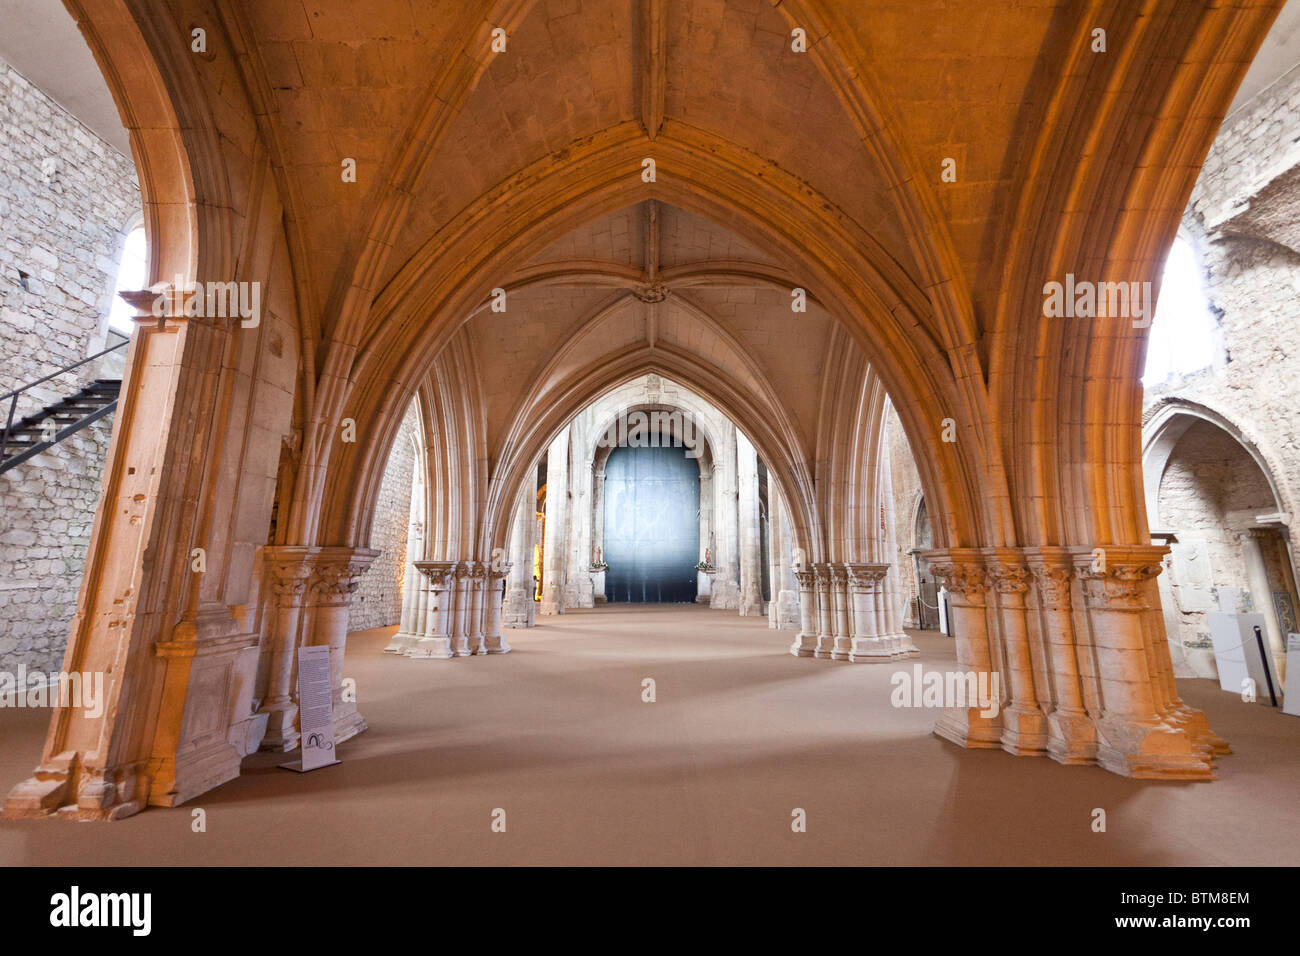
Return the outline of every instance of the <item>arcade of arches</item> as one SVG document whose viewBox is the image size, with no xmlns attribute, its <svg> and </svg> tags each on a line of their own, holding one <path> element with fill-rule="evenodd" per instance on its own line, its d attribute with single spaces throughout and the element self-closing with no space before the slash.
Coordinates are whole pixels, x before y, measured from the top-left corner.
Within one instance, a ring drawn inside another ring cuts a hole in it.
<svg viewBox="0 0 1300 956">
<path fill-rule="evenodd" d="M 1160 283 L 1160 270 L 1221 124 L 1280 2 L 974 4 L 971 12 L 931 0 L 548 0 L 439 5 L 382 0 L 355 7 L 302 0 L 65 0 L 108 84 L 130 138 L 148 238 L 148 283 L 198 283 L 199 292 L 124 292 L 137 312 L 64 669 L 110 675 L 103 714 L 57 708 L 35 771 L 7 795 L 5 815 L 111 819 L 183 803 L 237 778 L 247 756 L 299 746 L 295 648 L 329 646 L 337 742 L 368 729 L 346 679 L 361 652 L 424 675 L 492 666 L 524 636 L 594 614 L 616 630 L 629 601 L 691 602 L 788 632 L 786 668 L 909 662 L 931 645 L 916 637 L 935 583 L 944 588 L 957 669 L 1001 677 L 1000 707 L 953 706 L 934 714 L 933 730 L 952 747 L 997 750 L 1146 779 L 1209 780 L 1230 747 L 1174 680 L 1214 673 L 1202 636 L 1213 568 L 1240 567 L 1238 594 L 1294 593 L 1287 487 L 1243 430 L 1175 392 L 1144 412 L 1145 323 L 1103 314 L 1044 317 L 1046 283 Z M 346 646 L 354 595 L 380 565 L 400 599 L 400 619 L 379 645 Z M 412 491 L 394 561 L 374 545 L 387 465 L 401 455 Z M 253 322 L 204 316 L 201 290 L 213 283 L 256 283 L 262 309 Z M 1270 604 L 1268 638 L 1280 662 L 1288 622 Z"/>
</svg>

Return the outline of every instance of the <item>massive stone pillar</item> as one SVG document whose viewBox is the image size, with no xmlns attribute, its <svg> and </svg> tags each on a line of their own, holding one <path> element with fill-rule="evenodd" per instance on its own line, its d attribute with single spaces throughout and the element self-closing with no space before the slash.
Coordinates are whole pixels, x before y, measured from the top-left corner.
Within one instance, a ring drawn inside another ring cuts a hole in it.
<svg viewBox="0 0 1300 956">
<path fill-rule="evenodd" d="M 511 559 L 506 595 L 503 608 L 503 622 L 506 627 L 519 628 L 533 627 L 534 623 L 535 606 L 533 572 L 534 533 L 536 524 L 535 511 L 535 499 L 527 486 L 519 498 L 509 546 Z"/>
<path fill-rule="evenodd" d="M 995 670 L 990 640 L 986 602 L 989 595 L 989 582 L 980 554 L 970 548 L 926 552 L 934 575 L 946 584 L 951 631 L 956 641 L 958 665 L 960 669 L 993 686 Z M 1000 710 L 995 714 L 980 706 L 979 702 L 966 701 L 964 706 L 946 708 L 933 730 L 938 735 L 967 748 L 992 749 L 1001 748 L 1001 727 Z"/>
<path fill-rule="evenodd" d="M 568 550 L 568 527 L 569 519 L 568 496 L 569 470 L 569 429 L 567 425 L 550 445 L 547 457 L 546 514 L 542 595 L 540 613 L 544 615 L 562 614 L 565 610 L 566 570 Z"/>
<path fill-rule="evenodd" d="M 790 648 L 790 653 L 796 656 L 807 657 L 814 656 L 818 645 L 817 628 L 817 616 L 815 590 L 816 575 L 812 568 L 800 567 L 793 570 L 799 587 L 800 629 Z"/>
<path fill-rule="evenodd" d="M 735 429 L 737 473 L 737 534 L 740 596 L 739 613 L 745 616 L 757 616 L 763 613 L 761 581 L 761 552 L 758 462 L 756 450 L 743 433 Z"/>
<path fill-rule="evenodd" d="M 265 529 L 271 506 L 271 487 L 260 469 L 289 427 L 290 405 L 276 371 L 296 361 L 290 346 L 281 361 L 260 363 L 252 357 L 267 352 L 264 336 L 293 334 L 271 313 L 255 328 L 234 328 L 224 320 L 186 317 L 188 294 L 171 297 L 164 316 L 151 315 L 155 292 L 126 293 L 138 310 L 78 600 L 63 662 L 63 671 L 104 675 L 105 706 L 96 714 L 80 707 L 55 707 L 39 766 L 6 799 L 7 816 L 37 816 L 59 811 L 77 819 L 114 819 L 134 814 L 148 805 L 173 806 L 237 776 L 253 712 L 259 635 L 231 609 L 250 604 L 256 528 Z M 237 400 L 261 384 L 272 384 L 259 404 Z M 204 571 L 192 567 L 194 548 L 206 554 Z M 175 249 L 162 248 L 157 255 L 180 266 Z M 255 405 L 258 434 L 249 437 Z M 292 613 L 283 625 L 297 633 Z"/>
<path fill-rule="evenodd" d="M 904 655 L 895 643 L 880 633 L 878 624 L 880 616 L 878 607 L 880 586 L 889 566 L 884 564 L 852 563 L 847 565 L 853 624 L 848 660 L 855 663 L 878 663 L 896 659 Z"/>
<path fill-rule="evenodd" d="M 1111 546 L 1093 549 L 1073 549 L 1075 573 L 1080 580 L 1085 601 L 1086 629 L 1080 636 L 1085 655 L 1097 661 L 1094 679 L 1102 714 L 1097 720 L 1097 763 L 1113 772 L 1136 777 L 1212 777 L 1213 741 L 1196 735 L 1194 729 L 1164 721 L 1158 711 L 1157 673 L 1152 674 L 1148 628 L 1144 626 L 1152 590 L 1146 585 L 1159 573 L 1165 549 L 1149 546 Z"/>
<path fill-rule="evenodd" d="M 443 562 L 419 561 L 415 563 L 424 584 L 426 597 L 421 603 L 425 610 L 422 618 L 418 623 L 421 635 L 406 653 L 414 659 L 449 659 L 454 656 L 451 635 L 451 616 L 450 612 L 455 562 Z"/>
</svg>

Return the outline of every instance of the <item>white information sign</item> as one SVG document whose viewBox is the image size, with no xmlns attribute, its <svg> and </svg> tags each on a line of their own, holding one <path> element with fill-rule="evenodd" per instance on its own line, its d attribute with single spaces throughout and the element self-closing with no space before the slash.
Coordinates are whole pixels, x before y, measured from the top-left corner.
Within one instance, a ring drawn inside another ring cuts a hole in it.
<svg viewBox="0 0 1300 956">
<path fill-rule="evenodd" d="M 281 766 L 305 772 L 338 763 L 336 758 L 332 709 L 332 687 L 330 673 L 330 654 L 328 646 L 305 646 L 298 649 L 298 689 L 301 742 L 301 761 Z"/>
<path fill-rule="evenodd" d="M 1283 707 L 1283 712 L 1300 717 L 1300 634 L 1292 633 L 1287 636 L 1287 674 Z"/>
</svg>

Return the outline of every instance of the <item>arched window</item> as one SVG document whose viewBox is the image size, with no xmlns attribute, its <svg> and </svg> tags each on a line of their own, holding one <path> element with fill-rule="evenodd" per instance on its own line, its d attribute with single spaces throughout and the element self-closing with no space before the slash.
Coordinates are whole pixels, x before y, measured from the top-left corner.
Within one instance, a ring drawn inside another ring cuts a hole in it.
<svg viewBox="0 0 1300 956">
<path fill-rule="evenodd" d="M 133 310 L 117 293 L 126 290 L 140 290 L 146 286 L 146 246 L 144 225 L 138 225 L 126 235 L 115 284 L 109 319 L 109 329 L 129 338 L 134 326 L 132 320 Z"/>
<path fill-rule="evenodd" d="M 1175 241 L 1166 260 L 1157 310 L 1149 333 L 1145 371 L 1141 380 L 1145 386 L 1160 384 L 1176 374 L 1188 374 L 1213 364 L 1215 350 L 1214 323 L 1209 311 L 1203 288 L 1201 272 L 1193 249 L 1187 240 L 1180 235 Z"/>
</svg>

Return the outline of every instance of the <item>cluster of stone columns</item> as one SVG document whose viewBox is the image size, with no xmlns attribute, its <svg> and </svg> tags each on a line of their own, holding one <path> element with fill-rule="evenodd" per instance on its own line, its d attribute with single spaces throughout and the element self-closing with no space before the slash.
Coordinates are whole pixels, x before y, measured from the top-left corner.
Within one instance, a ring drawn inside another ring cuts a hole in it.
<svg viewBox="0 0 1300 956">
<path fill-rule="evenodd" d="M 919 651 L 902 629 L 898 608 L 889 600 L 888 581 L 890 564 L 827 562 L 793 569 L 799 588 L 800 630 L 789 650 L 793 655 L 863 663 L 878 663 L 918 656 Z"/>
<path fill-rule="evenodd" d="M 262 624 L 262 643 L 268 658 L 261 704 L 257 714 L 261 750 L 288 751 L 298 747 L 297 650 L 300 646 L 329 646 L 335 740 L 340 743 L 367 729 L 353 696 L 343 692 L 345 650 L 351 601 L 361 578 L 379 552 L 373 550 L 338 547 L 277 546 L 263 548 L 262 586 L 271 592 Z"/>
<path fill-rule="evenodd" d="M 1150 545 L 1098 548 L 955 549 L 926 552 L 934 574 L 946 584 L 951 624 L 961 670 L 1001 675 L 998 708 L 968 706 L 946 710 L 935 732 L 966 747 L 1000 748 L 1015 754 L 1042 754 L 1066 764 L 1096 763 L 1113 772 L 1136 777 L 1211 776 L 1213 754 L 1227 752 L 1227 745 L 1210 731 L 1204 715 L 1183 703 L 1177 695 L 1155 581 L 1167 549 Z"/>
<path fill-rule="evenodd" d="M 502 633 L 503 585 L 511 567 L 511 562 L 470 561 L 415 561 L 414 566 L 419 573 L 415 588 L 404 591 L 401 626 L 384 651 L 416 659 L 444 660 L 481 654 L 502 654 L 512 650 Z"/>
</svg>

